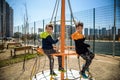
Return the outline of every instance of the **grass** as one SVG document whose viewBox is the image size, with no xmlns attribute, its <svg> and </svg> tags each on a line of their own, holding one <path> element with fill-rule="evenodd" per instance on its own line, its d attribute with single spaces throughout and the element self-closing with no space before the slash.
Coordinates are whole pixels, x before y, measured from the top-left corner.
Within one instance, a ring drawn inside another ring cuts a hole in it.
<svg viewBox="0 0 120 80">
<path fill-rule="evenodd" d="M 2 60 L 0 60 L 0 68 L 3 67 L 16 63 L 24 61 L 24 59 L 27 60 L 31 59 L 36 57 L 36 54 L 32 54 L 26 53 L 28 54 L 24 54 L 18 55 L 14 57 L 8 59 Z"/>
</svg>

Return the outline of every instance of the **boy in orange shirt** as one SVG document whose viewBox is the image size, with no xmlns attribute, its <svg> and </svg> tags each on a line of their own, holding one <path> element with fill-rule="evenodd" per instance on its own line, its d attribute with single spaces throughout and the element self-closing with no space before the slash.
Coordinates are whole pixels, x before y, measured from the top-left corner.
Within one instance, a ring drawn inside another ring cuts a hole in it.
<svg viewBox="0 0 120 80">
<path fill-rule="evenodd" d="M 80 72 L 83 78 L 88 78 L 88 77 L 85 73 L 86 70 L 89 69 L 90 63 L 91 65 L 92 59 L 93 59 L 95 55 L 91 52 L 90 52 L 88 48 L 91 46 L 88 44 L 86 44 L 84 43 L 85 39 L 84 35 L 82 33 L 83 27 L 83 23 L 78 22 L 75 26 L 76 28 L 76 32 L 74 32 L 71 36 L 72 40 L 73 39 L 75 43 L 75 49 L 77 54 L 83 58 L 86 62 L 81 71 Z"/>
</svg>

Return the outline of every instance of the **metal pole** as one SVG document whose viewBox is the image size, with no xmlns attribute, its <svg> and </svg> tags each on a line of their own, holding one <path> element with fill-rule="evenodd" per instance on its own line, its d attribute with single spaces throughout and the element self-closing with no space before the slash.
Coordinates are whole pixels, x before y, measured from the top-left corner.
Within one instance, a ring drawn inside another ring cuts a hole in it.
<svg viewBox="0 0 120 80">
<path fill-rule="evenodd" d="M 23 30 L 23 24 L 22 27 L 22 38 L 23 36 L 24 31 L 23 33 L 24 28 Z"/>
<path fill-rule="evenodd" d="M 93 40 L 93 53 L 95 53 L 95 8 L 93 8 L 93 27 L 94 31 Z"/>
<path fill-rule="evenodd" d="M 115 55 L 115 41 L 116 29 L 116 0 L 114 0 L 114 26 L 113 30 L 114 28 L 113 35 L 113 58 Z"/>
<path fill-rule="evenodd" d="M 35 40 L 36 36 L 35 38 L 35 31 L 36 23 L 34 21 L 34 47 L 36 45 Z"/>
<path fill-rule="evenodd" d="M 65 0 L 61 0 L 61 54 L 63 54 L 62 57 L 62 66 L 64 69 L 64 57 L 65 43 Z M 64 80 L 64 72 L 61 72 L 61 80 Z"/>
<path fill-rule="evenodd" d="M 43 33 L 44 31 L 44 25 L 45 21 L 43 19 Z"/>
<path fill-rule="evenodd" d="M 72 33 L 72 17 L 73 19 L 72 12 L 70 16 L 71 16 L 71 23 L 70 32 L 70 36 Z M 70 37 L 70 46 L 72 46 L 72 39 Z"/>
<path fill-rule="evenodd" d="M 20 38 L 19 26 L 18 27 L 18 43 Z"/>
<path fill-rule="evenodd" d="M 57 36 L 56 35 L 56 17 L 54 17 L 54 29 L 55 33 L 54 31 L 55 35 L 55 40 Z"/>
</svg>

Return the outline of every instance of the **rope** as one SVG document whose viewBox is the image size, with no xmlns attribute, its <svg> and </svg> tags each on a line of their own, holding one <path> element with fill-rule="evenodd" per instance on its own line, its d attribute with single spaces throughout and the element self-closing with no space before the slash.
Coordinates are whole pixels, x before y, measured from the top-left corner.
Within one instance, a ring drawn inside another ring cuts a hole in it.
<svg viewBox="0 0 120 80">
<path fill-rule="evenodd" d="M 37 60 L 38 60 L 36 55 L 36 58 L 31 72 L 30 79 L 31 80 L 32 80 L 32 76 L 35 75 L 36 70 L 37 66 Z"/>
<path fill-rule="evenodd" d="M 69 48 L 68 48 L 68 59 L 66 55 L 66 59 L 68 60 L 66 61 L 66 72 L 67 72 L 67 66 L 71 66 L 69 65 Z M 68 79 L 68 74 L 66 73 L 66 77 Z M 68 63 L 67 63 L 68 62 Z"/>
<path fill-rule="evenodd" d="M 45 75 L 43 70 L 42 73 L 45 79 L 47 80 L 46 76 Z M 41 79 L 40 78 L 40 80 L 41 80 Z"/>
<path fill-rule="evenodd" d="M 75 79 L 75 75 L 74 77 L 72 70 L 70 69 L 71 74 L 74 79 Z"/>
<path fill-rule="evenodd" d="M 59 0 L 56 0 L 54 8 L 52 15 L 50 22 L 51 24 L 53 19 L 53 18 L 56 8 L 58 1 Z"/>
<path fill-rule="evenodd" d="M 39 70 L 40 68 L 40 63 L 41 59 L 39 55 L 37 56 L 39 56 L 38 67 L 36 74 Z"/>
<path fill-rule="evenodd" d="M 69 10 L 70 8 L 71 15 L 73 19 L 74 24 L 76 24 L 76 22 L 74 18 L 71 6 L 70 0 L 68 0 Z"/>
<path fill-rule="evenodd" d="M 66 80 L 68 80 L 67 68 L 67 56 L 65 57 L 66 67 Z"/>
<path fill-rule="evenodd" d="M 36 79 L 36 75 L 35 74 L 39 71 L 40 67 L 40 55 L 39 57 L 38 52 L 36 58 L 36 59 L 33 66 L 30 77 L 31 79 L 32 80 L 32 77 L 34 74 Z M 38 59 L 39 59 L 39 60 L 38 61 Z M 37 67 L 37 65 L 38 65 L 38 66 Z"/>
<path fill-rule="evenodd" d="M 39 52 L 37 52 L 37 55 L 32 69 L 30 77 L 30 80 L 32 80 L 32 76 L 35 75 L 36 80 L 37 79 L 35 74 L 39 71 L 40 67 L 40 63 L 41 59 L 39 55 Z M 46 64 L 46 55 L 45 57 L 45 61 L 42 68 L 42 71 L 41 71 L 45 79 L 47 80 L 47 79 L 44 73 L 44 69 Z M 39 59 L 39 60 L 38 61 L 38 59 Z"/>
<path fill-rule="evenodd" d="M 25 51 L 24 57 L 23 66 L 23 71 L 25 71 L 25 67 L 26 55 L 26 49 Z"/>
<path fill-rule="evenodd" d="M 57 16 L 58 8 L 59 8 L 59 4 L 60 0 L 58 0 L 58 2 L 56 11 L 55 18 Z"/>
<path fill-rule="evenodd" d="M 44 71 L 46 63 L 46 55 L 45 57 L 45 61 L 42 68 L 42 73 Z"/>
<path fill-rule="evenodd" d="M 81 71 L 80 62 L 80 56 L 77 57 L 78 59 L 79 71 Z M 81 77 L 83 76 L 80 75 L 80 80 L 81 80 Z M 78 73 L 80 74 L 80 72 Z"/>
</svg>

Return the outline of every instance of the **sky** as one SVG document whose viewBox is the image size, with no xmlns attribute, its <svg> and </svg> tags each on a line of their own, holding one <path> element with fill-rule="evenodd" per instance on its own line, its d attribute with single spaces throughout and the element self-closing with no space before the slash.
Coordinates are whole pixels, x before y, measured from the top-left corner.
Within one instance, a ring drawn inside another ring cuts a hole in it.
<svg viewBox="0 0 120 80">
<path fill-rule="evenodd" d="M 6 0 L 13 9 L 14 11 L 13 16 L 14 14 L 14 26 L 22 25 L 24 21 L 25 9 L 25 3 L 27 7 L 28 16 L 28 20 L 30 23 L 36 21 L 42 20 L 44 19 L 51 18 L 54 7 L 56 0 Z M 98 7 L 107 5 L 112 4 L 110 3 L 114 1 L 112 0 L 70 0 L 73 13 L 74 12 L 76 12 L 90 9 Z M 70 13 L 68 6 L 67 0 L 66 1 L 66 14 Z M 60 14 L 60 9 L 61 7 L 59 5 L 58 17 Z"/>
</svg>

